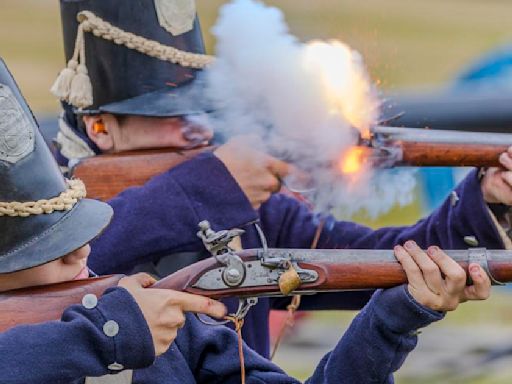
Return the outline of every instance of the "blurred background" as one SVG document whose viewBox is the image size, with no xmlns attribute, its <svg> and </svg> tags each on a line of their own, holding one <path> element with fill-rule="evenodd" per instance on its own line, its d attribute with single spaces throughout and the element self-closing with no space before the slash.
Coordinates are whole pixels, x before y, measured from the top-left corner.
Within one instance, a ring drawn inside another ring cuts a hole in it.
<svg viewBox="0 0 512 384">
<path fill-rule="evenodd" d="M 321 39 L 340 39 L 361 52 L 376 83 L 385 91 L 407 88 L 418 90 L 441 84 L 450 84 L 477 68 L 483 57 L 498 63 L 508 55 L 507 44 L 512 42 L 511 14 L 512 2 L 505 0 L 306 0 L 276 0 L 265 2 L 283 9 L 292 32 L 302 40 Z M 467 303 L 441 323 L 427 328 L 419 338 L 419 347 L 407 361 L 397 377 L 397 382 L 402 384 L 423 383 L 478 383 L 493 384 L 510 383 L 512 379 L 512 360 L 508 357 L 512 351 L 512 308 L 508 291 L 495 289 L 493 298 L 483 303 Z M 58 0 L 2 0 L 0 14 L 0 54 L 12 71 L 28 101 L 41 122 L 48 126 L 55 124 L 60 106 L 48 90 L 64 63 Z M 311 315 L 299 322 L 289 333 L 275 360 L 293 376 L 305 379 L 320 358 L 336 341 L 333 335 L 341 335 L 355 313 L 324 312 Z M 416 199 L 410 206 L 397 208 L 385 215 L 371 220 L 362 213 L 353 219 L 374 226 L 411 224 L 433 209 L 463 175 L 463 171 L 442 170 L 420 173 Z M 197 0 L 198 11 L 201 19 L 208 51 L 213 54 L 215 43 L 208 31 L 216 19 L 219 6 L 227 1 L 218 0 Z"/>
</svg>

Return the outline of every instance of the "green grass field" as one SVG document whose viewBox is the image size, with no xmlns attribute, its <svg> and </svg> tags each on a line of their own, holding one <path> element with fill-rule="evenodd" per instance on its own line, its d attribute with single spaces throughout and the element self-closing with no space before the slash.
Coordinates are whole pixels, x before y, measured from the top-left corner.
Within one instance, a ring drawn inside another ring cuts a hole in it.
<svg viewBox="0 0 512 384">
<path fill-rule="evenodd" d="M 512 2 L 505 0 L 335 0 L 276 0 L 267 2 L 283 9 L 292 32 L 302 40 L 335 38 L 343 40 L 363 54 L 373 78 L 385 89 L 404 87 L 424 86 L 449 81 L 466 65 L 484 52 L 498 45 L 512 41 L 510 18 L 512 14 Z M 48 91 L 59 70 L 64 66 L 58 0 L 2 0 L 0 7 L 0 55 L 9 65 L 33 109 L 39 113 L 57 113 L 59 105 Z M 442 325 L 468 328 L 468 335 L 481 324 L 511 325 L 512 310 L 508 305 L 508 295 L 499 295 L 485 303 L 470 303 L 449 317 Z M 387 215 L 371 221 L 363 217 L 358 219 L 374 226 L 411 223 L 419 217 L 420 209 L 417 203 L 411 206 L 394 210 Z M 214 42 L 208 31 L 216 19 L 218 7 L 226 1 L 214 0 L 197 0 L 209 53 L 214 51 Z M 495 373 L 467 384 L 502 384 L 511 382 L 512 374 Z M 316 321 L 328 323 L 339 320 L 338 315 L 316 314 Z M 402 384 L 419 383 L 408 375 L 397 380 Z M 353 314 L 341 315 L 346 323 Z M 295 371 L 291 374 L 303 376 L 307 373 Z"/>
<path fill-rule="evenodd" d="M 373 77 L 385 88 L 437 83 L 449 80 L 469 61 L 494 46 L 512 40 L 512 30 L 508 27 L 512 10 L 512 2 L 504 0 L 432 0 L 428 1 L 420 0 L 275 0 L 267 2 L 283 9 L 292 32 L 304 40 L 334 38 L 341 39 L 363 53 Z M 62 42 L 58 4 L 57 0 L 2 0 L 0 16 L 0 54 L 9 64 L 35 111 L 56 111 L 58 106 L 47 90 L 63 64 Z M 227 1 L 213 0 L 197 0 L 208 49 L 213 52 L 214 43 L 208 31 L 216 19 L 218 7 Z"/>
</svg>

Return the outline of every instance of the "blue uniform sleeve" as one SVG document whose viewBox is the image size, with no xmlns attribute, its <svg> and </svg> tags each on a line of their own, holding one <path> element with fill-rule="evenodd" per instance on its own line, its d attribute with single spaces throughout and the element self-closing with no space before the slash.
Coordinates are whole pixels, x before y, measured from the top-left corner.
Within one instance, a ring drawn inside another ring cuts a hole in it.
<svg viewBox="0 0 512 384">
<path fill-rule="evenodd" d="M 437 245 L 445 249 L 464 249 L 469 247 L 464 238 L 472 235 L 481 246 L 493 249 L 504 249 L 504 244 L 486 203 L 483 199 L 477 173 L 473 170 L 455 190 L 458 199 L 448 199 L 429 216 L 410 226 L 388 227 L 376 230 L 351 222 L 337 221 L 331 217 L 325 218 L 325 224 L 317 248 L 387 249 L 391 249 L 396 245 L 412 239 L 422 247 Z M 283 195 L 276 195 L 266 204 L 261 214 L 263 229 L 270 237 L 269 242 L 280 248 L 310 248 L 316 229 L 322 218 L 314 214 L 304 205 Z M 273 232 L 272 228 L 281 228 Z"/>
<path fill-rule="evenodd" d="M 442 314 L 428 309 L 418 304 L 407 292 L 403 285 L 386 291 L 377 291 L 372 299 L 354 320 L 333 351 L 324 357 L 308 382 L 317 384 L 392 383 L 392 373 L 400 367 L 407 355 L 417 344 L 416 330 L 442 318 Z M 190 366 L 191 371 L 195 373 L 197 382 L 220 383 L 240 383 L 240 362 L 238 354 L 237 337 L 234 332 L 224 327 L 205 326 L 189 315 L 187 319 L 187 327 L 181 330 L 176 341 L 178 348 Z M 269 361 L 245 346 L 244 351 L 247 383 L 298 383 L 295 379 L 289 377 L 280 369 Z"/>
<path fill-rule="evenodd" d="M 91 243 L 92 250 L 89 259 L 89 267 L 98 274 L 117 273 L 127 273 L 139 264 L 155 260 L 175 252 L 195 250 L 202 250 L 202 245 L 196 235 L 198 223 L 202 220 L 209 220 L 214 230 L 239 227 L 257 219 L 257 214 L 243 193 L 235 180 L 219 159 L 211 153 L 204 153 L 182 164 L 154 177 L 143 186 L 129 188 L 108 202 L 114 209 L 113 220 L 103 234 Z"/>
<path fill-rule="evenodd" d="M 325 223 L 318 244 L 318 248 L 333 249 L 339 248 L 364 249 L 391 249 L 396 245 L 412 239 L 424 248 L 435 244 L 444 249 L 464 249 L 470 246 L 463 240 L 468 236 L 474 237 L 479 246 L 495 249 L 503 249 L 505 245 L 482 195 L 477 172 L 473 170 L 454 191 L 459 199 L 448 199 L 430 215 L 412 226 L 388 227 L 376 230 L 351 222 L 337 221 L 331 217 L 322 217 L 311 212 L 307 207 L 293 199 L 282 195 L 275 195 L 261 211 L 262 226 L 269 239 L 269 243 L 280 248 L 309 248 L 313 240 L 317 228 L 322 219 Z M 325 294 L 308 297 L 304 296 L 301 305 L 301 309 L 352 309 L 361 308 L 370 296 L 368 292 L 344 292 L 335 294 Z M 272 306 L 277 309 L 284 308 L 289 302 L 288 298 L 273 299 Z M 275 232 L 271 228 L 280 228 Z"/>
<path fill-rule="evenodd" d="M 138 306 L 130 294 L 122 288 L 114 288 L 107 291 L 99 300 L 94 308 L 86 308 L 80 305 L 71 306 L 64 313 L 60 321 L 54 321 L 33 325 L 19 326 L 0 334 L 0 372 L 0 382 L 12 384 L 70 383 L 88 376 L 98 376 L 117 373 L 121 369 L 134 369 L 146 367 L 152 364 L 155 358 L 155 353 L 150 331 Z"/>
<path fill-rule="evenodd" d="M 417 329 L 424 327 L 433 322 L 441 319 L 443 314 L 429 309 L 418 304 L 409 294 L 405 286 L 401 286 L 390 289 L 376 291 L 371 300 L 355 318 L 349 328 L 333 351 L 324 357 L 316 369 L 314 374 L 307 382 L 308 384 L 341 383 L 389 384 L 393 383 L 393 373 L 399 369 L 407 356 L 415 347 L 417 343 Z"/>
<path fill-rule="evenodd" d="M 187 315 L 186 326 L 179 332 L 175 343 L 195 376 L 196 382 L 201 383 L 240 384 L 240 364 L 237 334 L 232 330 L 223 326 L 208 326 L 201 323 L 193 315 Z M 298 381 L 288 376 L 278 367 L 248 347 L 244 344 L 244 354 L 247 384 L 282 383 L 299 383 Z"/>
</svg>

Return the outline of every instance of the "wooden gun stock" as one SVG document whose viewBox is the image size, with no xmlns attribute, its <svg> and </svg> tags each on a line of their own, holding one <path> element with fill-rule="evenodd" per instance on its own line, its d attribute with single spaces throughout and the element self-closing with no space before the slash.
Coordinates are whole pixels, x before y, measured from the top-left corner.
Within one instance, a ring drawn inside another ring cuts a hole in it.
<svg viewBox="0 0 512 384">
<path fill-rule="evenodd" d="M 483 133 L 407 128 L 375 126 L 372 131 L 372 139 L 356 147 L 359 161 L 368 162 L 375 167 L 414 166 L 468 166 L 483 167 L 500 166 L 499 157 L 512 143 L 512 134 Z M 215 147 L 203 147 L 189 150 L 179 150 L 167 149 L 136 151 L 101 155 L 83 159 L 71 169 L 71 175 L 83 180 L 86 186 L 88 197 L 107 201 L 129 187 L 143 185 L 152 177 L 168 170 L 190 159 L 204 151 L 212 151 Z"/>
<path fill-rule="evenodd" d="M 488 145 L 466 144 L 449 144 L 437 143 L 433 144 L 421 142 L 405 142 L 401 144 L 403 152 L 403 157 L 402 162 L 404 165 L 417 166 L 446 166 L 491 167 L 500 167 L 499 156 L 508 150 L 508 145 Z"/>
<path fill-rule="evenodd" d="M 130 151 L 117 154 L 106 154 L 83 159 L 71 169 L 71 175 L 80 179 L 86 184 L 87 197 L 107 201 L 129 187 L 141 186 L 154 176 L 162 173 L 192 158 L 205 151 L 211 151 L 214 147 L 202 147 L 197 149 L 181 150 L 168 149 L 160 150 Z"/>
<path fill-rule="evenodd" d="M 272 249 L 264 251 L 260 249 L 239 251 L 236 256 L 243 265 L 245 276 L 239 285 L 229 286 L 223 279 L 223 273 L 229 267 L 219 262 L 214 258 L 209 258 L 184 268 L 154 284 L 154 288 L 169 289 L 207 296 L 216 299 L 231 297 L 245 298 L 262 296 L 266 297 L 283 296 L 279 286 L 279 276 L 286 271 L 291 262 L 303 280 L 292 293 L 309 293 L 330 292 L 347 290 L 387 288 L 406 283 L 405 273 L 390 250 L 314 250 Z M 31 324 L 60 319 L 65 309 L 71 305 L 80 303 L 85 295 L 91 293 L 99 297 L 109 288 L 116 286 L 123 275 L 114 275 L 49 285 L 20 289 L 0 294 L 0 333 L 18 325 Z M 480 249 L 467 251 L 445 251 L 466 270 L 470 262 L 485 261 L 485 265 L 493 279 L 504 283 L 512 281 L 512 251 L 488 251 Z M 478 258 L 473 260 L 471 254 L 476 252 Z"/>
<path fill-rule="evenodd" d="M 65 309 L 71 305 L 80 303 L 85 295 L 90 293 L 99 297 L 109 288 L 116 286 L 123 275 L 113 275 L 42 286 L 25 288 L 12 291 L 4 292 L 0 294 L 0 332 L 3 332 L 17 325 L 41 323 L 42 322 L 60 319 Z"/>
</svg>

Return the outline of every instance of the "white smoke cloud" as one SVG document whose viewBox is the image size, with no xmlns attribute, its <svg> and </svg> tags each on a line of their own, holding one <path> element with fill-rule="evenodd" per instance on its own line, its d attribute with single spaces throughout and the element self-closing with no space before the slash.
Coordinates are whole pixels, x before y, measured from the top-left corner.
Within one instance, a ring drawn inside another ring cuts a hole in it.
<svg viewBox="0 0 512 384">
<path fill-rule="evenodd" d="M 336 165 L 342 153 L 358 142 L 354 125 L 365 131 L 378 120 L 379 99 L 363 64 L 361 56 L 346 45 L 338 41 L 303 43 L 290 34 L 281 11 L 254 0 L 235 0 L 221 8 L 219 18 L 212 31 L 217 40 L 216 61 L 206 73 L 207 93 L 216 103 L 218 112 L 213 121 L 215 129 L 228 137 L 243 134 L 255 134 L 261 138 L 266 151 L 279 158 L 290 162 L 309 174 L 314 188 L 307 196 L 318 210 L 324 211 L 336 207 L 348 215 L 365 208 L 371 217 L 384 212 L 394 205 L 410 202 L 414 185 L 413 178 L 402 173 L 374 173 L 369 170 L 355 182 L 342 177 Z M 293 179 L 287 179 L 288 186 L 300 188 Z"/>
</svg>

